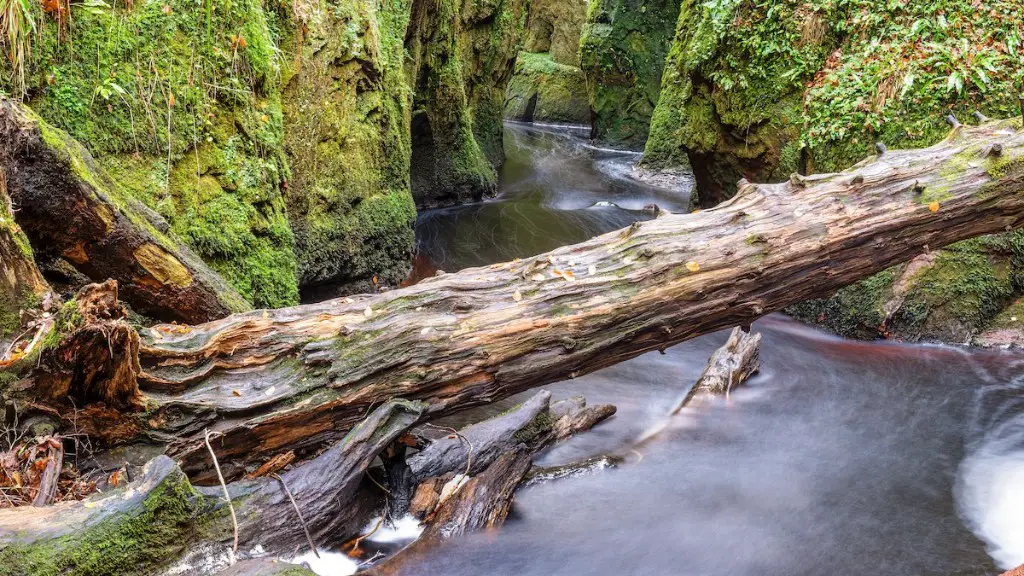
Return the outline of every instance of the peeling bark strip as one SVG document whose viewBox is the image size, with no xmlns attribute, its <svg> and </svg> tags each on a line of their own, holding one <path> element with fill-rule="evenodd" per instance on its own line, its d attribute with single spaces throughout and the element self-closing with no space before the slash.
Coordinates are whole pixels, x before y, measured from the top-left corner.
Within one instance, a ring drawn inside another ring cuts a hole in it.
<svg viewBox="0 0 1024 576">
<path fill-rule="evenodd" d="M 65 133 L 48 125 L 26 107 L 12 100 L 0 99 L 0 170 L 6 171 L 9 193 L 18 208 L 16 219 L 41 257 L 62 257 L 94 281 L 116 279 L 127 302 L 140 312 L 166 321 L 203 322 L 248 309 L 248 304 L 222 279 L 186 248 L 168 237 L 159 218 L 139 203 L 118 198 L 115 186 L 96 164 L 87 150 Z"/>
<path fill-rule="evenodd" d="M 1024 135 L 1017 120 L 955 129 L 947 140 L 928 149 L 885 152 L 843 173 L 794 178 L 788 183 L 768 185 L 741 183 L 739 195 L 722 206 L 696 214 L 663 217 L 534 258 L 443 275 L 400 290 L 279 310 L 244 313 L 194 327 L 157 327 L 142 334 L 140 385 L 149 410 L 135 416 L 138 433 L 95 426 L 86 431 L 96 439 L 164 443 L 196 481 L 213 481 L 201 431 L 207 427 L 222 433 L 215 447 L 227 477 L 237 477 L 279 452 L 309 448 L 342 438 L 370 410 L 393 398 L 423 401 L 429 418 L 490 402 L 530 388 L 593 371 L 719 329 L 740 325 L 799 301 L 816 298 L 936 247 L 1024 224 Z M 999 155 L 988 154 L 996 143 L 1003 148 Z"/>
</svg>

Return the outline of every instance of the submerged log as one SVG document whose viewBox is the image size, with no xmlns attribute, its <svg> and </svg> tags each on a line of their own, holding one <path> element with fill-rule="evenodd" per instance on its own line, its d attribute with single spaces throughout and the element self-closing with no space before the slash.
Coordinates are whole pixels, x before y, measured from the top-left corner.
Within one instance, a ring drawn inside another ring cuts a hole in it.
<svg viewBox="0 0 1024 576">
<path fill-rule="evenodd" d="M 687 215 L 668 215 L 533 258 L 441 275 L 404 289 L 279 310 L 244 313 L 190 328 L 147 330 L 141 339 L 139 387 L 150 409 L 136 418 L 136 429 L 108 435 L 100 428 L 87 431 L 111 442 L 155 442 L 165 447 L 198 482 L 213 481 L 201 431 L 209 426 L 222 434 L 215 447 L 229 477 L 238 477 L 281 451 L 310 449 L 341 438 L 372 408 L 394 397 L 423 401 L 429 418 L 488 403 L 526 389 L 584 374 L 712 331 L 743 324 L 802 300 L 826 296 L 839 288 L 933 249 L 964 239 L 1020 226 L 1024 221 L 1024 133 L 1018 120 L 955 128 L 948 139 L 928 149 L 885 152 L 843 173 L 795 177 L 783 184 L 742 184 L 736 197 L 714 209 Z M 999 157 L 984 154 L 996 143 L 1003 148 Z"/>
<path fill-rule="evenodd" d="M 22 104 L 9 99 L 0 99 L 0 169 L 6 172 L 8 191 L 17 208 L 16 221 L 28 236 L 40 257 L 64 259 L 95 282 L 116 279 L 127 302 L 139 312 L 164 321 L 203 322 L 250 308 L 241 296 L 194 254 L 167 234 L 166 224 L 141 204 L 119 197 L 115 184 L 108 178 L 85 148 L 65 133 L 47 124 Z"/>
<path fill-rule="evenodd" d="M 710 358 L 708 364 L 697 381 L 672 413 L 676 414 L 697 398 L 704 395 L 717 396 L 728 395 L 731 390 L 745 383 L 749 378 L 760 370 L 760 353 L 761 333 L 750 333 L 738 327 L 733 329 L 726 343 L 715 351 Z"/>
<path fill-rule="evenodd" d="M 587 406 L 584 398 L 573 398 L 550 404 L 550 392 L 541 391 L 508 413 L 468 427 L 431 443 L 407 460 L 414 483 L 418 481 L 410 512 L 424 522 L 424 530 L 418 540 L 371 570 L 370 574 L 392 574 L 400 571 L 440 542 L 471 532 L 497 527 L 503 524 L 511 509 L 516 491 L 528 480 L 534 454 L 554 443 L 589 429 L 616 412 L 612 405 Z M 392 484 L 389 491 L 392 496 L 408 489 Z M 405 510 L 391 510 L 395 514 L 403 514 Z"/>
<path fill-rule="evenodd" d="M 472 425 L 431 442 L 418 452 L 405 460 L 410 474 L 392 474 L 388 489 L 392 494 L 415 493 L 417 504 L 414 514 L 421 518 L 433 515 L 435 509 L 444 499 L 443 488 L 454 478 L 456 483 L 461 483 L 490 469 L 497 460 L 510 454 L 525 454 L 529 457 L 554 443 L 562 441 L 580 432 L 585 431 L 614 414 L 616 410 L 612 405 L 587 406 L 584 398 L 572 398 L 551 404 L 551 393 L 542 390 L 506 414 Z M 404 514 L 405 510 L 398 507 L 391 512 L 397 515 Z M 409 484 L 403 485 L 393 480 L 397 478 Z M 472 524 L 460 530 L 471 529 L 476 526 Z"/>
</svg>

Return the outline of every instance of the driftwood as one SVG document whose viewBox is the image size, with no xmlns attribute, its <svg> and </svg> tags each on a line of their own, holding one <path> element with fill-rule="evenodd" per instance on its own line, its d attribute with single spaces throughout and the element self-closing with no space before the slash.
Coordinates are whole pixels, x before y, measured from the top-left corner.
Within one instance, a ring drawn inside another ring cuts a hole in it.
<svg viewBox="0 0 1024 576">
<path fill-rule="evenodd" d="M 118 197 L 115 184 L 108 178 L 85 148 L 65 133 L 47 124 L 21 103 L 0 98 L 0 170 L 6 172 L 7 187 L 17 209 L 16 219 L 41 258 L 63 258 L 94 281 L 116 279 L 127 302 L 139 312 L 165 321 L 204 322 L 250 308 L 241 296 L 188 249 L 168 236 L 165 223 L 143 205 Z"/>
<path fill-rule="evenodd" d="M 552 444 L 589 429 L 615 412 L 614 405 L 587 406 L 583 398 L 573 398 L 550 404 L 550 393 L 541 391 L 508 413 L 468 427 L 427 444 L 421 451 L 407 459 L 410 474 L 396 476 L 417 483 L 410 512 L 424 521 L 424 529 L 419 539 L 396 555 L 369 571 L 374 574 L 390 574 L 411 563 L 441 541 L 474 531 L 501 526 L 510 511 L 516 490 L 529 478 L 534 454 Z M 408 486 L 397 486 L 391 483 L 389 492 L 393 495 L 408 490 Z M 392 510 L 400 515 L 405 510 Z"/>
<path fill-rule="evenodd" d="M 193 488 L 174 461 L 161 455 L 146 465 L 128 486 L 78 502 L 61 503 L 43 508 L 0 510 L 0 564 L 17 573 L 42 573 L 54 565 L 69 573 L 89 573 L 101 565 L 139 564 L 141 573 L 198 549 L 207 560 L 211 554 L 228 554 L 235 533 L 220 486 Z M 309 547 L 305 528 L 317 547 L 334 546 L 358 534 L 381 505 L 380 494 L 370 490 L 366 472 L 378 454 L 423 420 L 426 404 L 395 400 L 376 409 L 340 442 L 318 456 L 279 475 L 228 483 L 230 499 L 237 512 L 239 549 L 243 554 L 260 546 L 264 552 L 286 554 Z M 491 461 L 450 498 L 440 503 L 428 525 L 426 542 L 481 527 L 500 524 L 511 505 L 513 493 L 529 468 L 532 454 L 555 439 L 583 429 L 615 411 L 609 406 L 586 407 L 581 400 L 549 405 L 550 394 L 542 392 L 512 412 L 534 417 L 500 430 L 491 427 L 490 441 L 467 428 L 463 433 L 479 438 L 483 447 L 490 443 L 510 448 L 506 453 L 485 457 Z M 115 535 L 129 532 L 134 540 L 127 543 Z M 191 566 L 188 573 L 207 573 L 198 566 Z M 95 549 L 95 554 L 75 554 L 81 549 Z M 447 466 L 431 468 L 447 474 Z"/>
<path fill-rule="evenodd" d="M 752 334 L 738 327 L 733 329 L 726 343 L 715 351 L 710 358 L 707 366 L 683 400 L 671 413 L 675 414 L 688 405 L 696 398 L 705 395 L 715 396 L 728 395 L 731 390 L 743 384 L 760 369 L 760 360 L 759 356 L 761 339 L 761 333 Z"/>
<path fill-rule="evenodd" d="M 549 391 L 540 391 L 525 402 L 506 414 L 472 425 L 430 442 L 419 452 L 405 459 L 409 474 L 388 475 L 390 493 L 414 492 L 418 501 L 413 513 L 421 518 L 432 516 L 443 498 L 442 490 L 450 481 L 460 482 L 485 473 L 499 459 L 510 454 L 525 454 L 529 457 L 556 442 L 562 441 L 577 433 L 587 430 L 615 413 L 615 407 L 611 405 L 587 406 L 583 398 L 572 398 L 551 404 Z M 401 514 L 406 510 L 397 507 L 392 513 Z M 404 485 L 396 483 L 396 479 L 409 483 Z"/>
<path fill-rule="evenodd" d="M 828 295 L 838 288 L 949 243 L 1024 224 L 1024 135 L 1017 120 L 956 127 L 946 141 L 927 149 L 883 152 L 842 173 L 793 178 L 784 184 L 758 185 L 742 182 L 736 197 L 716 208 L 690 215 L 668 215 L 533 258 L 433 277 L 409 288 L 279 310 L 243 313 L 195 327 L 157 327 L 142 334 L 138 383 L 148 410 L 126 415 L 132 426 L 86 426 L 85 432 L 105 443 L 156 443 L 182 462 L 187 473 L 202 484 L 214 481 L 201 432 L 208 427 L 222 434 L 215 447 L 228 479 L 236 478 L 283 451 L 303 452 L 340 439 L 372 408 L 394 397 L 422 401 L 430 418 L 490 402 L 529 388 L 576 376 L 719 329 L 740 325 L 799 301 Z"/>
</svg>

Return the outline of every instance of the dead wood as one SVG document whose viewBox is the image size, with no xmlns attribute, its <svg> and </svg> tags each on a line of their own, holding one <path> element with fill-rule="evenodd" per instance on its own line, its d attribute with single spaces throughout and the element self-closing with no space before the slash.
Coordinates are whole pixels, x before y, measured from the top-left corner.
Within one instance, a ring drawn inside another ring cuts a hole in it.
<svg viewBox="0 0 1024 576">
<path fill-rule="evenodd" d="M 228 479 L 238 478 L 280 452 L 310 450 L 340 439 L 373 408 L 394 397 L 423 402 L 429 419 L 496 400 L 527 389 L 580 375 L 720 329 L 744 324 L 794 303 L 831 294 L 836 289 L 952 242 L 1020 226 L 1024 221 L 1024 133 L 1016 120 L 954 129 L 947 140 L 927 149 L 884 152 L 843 173 L 794 177 L 784 184 L 742 184 L 736 197 L 714 209 L 687 215 L 668 215 L 533 258 L 443 275 L 407 288 L 279 310 L 244 313 L 193 327 L 157 327 L 142 334 L 138 383 L 149 410 L 112 434 L 101 426 L 92 430 L 110 442 L 141 442 L 162 444 L 200 484 L 215 480 L 201 437 L 205 427 L 222 433 L 214 447 Z M 1004 152 L 996 158 L 982 153 L 998 143 Z"/>
<path fill-rule="evenodd" d="M 747 332 L 738 327 L 733 329 L 726 343 L 715 351 L 710 358 L 708 364 L 697 381 L 680 404 L 671 413 L 676 414 L 700 396 L 717 396 L 728 395 L 731 390 L 743 384 L 760 369 L 760 353 L 761 334 Z"/>
</svg>

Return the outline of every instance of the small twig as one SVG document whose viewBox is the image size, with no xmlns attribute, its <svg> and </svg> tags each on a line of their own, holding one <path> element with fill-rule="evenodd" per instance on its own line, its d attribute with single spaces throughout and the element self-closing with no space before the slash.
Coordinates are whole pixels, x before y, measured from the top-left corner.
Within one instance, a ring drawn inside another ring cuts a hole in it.
<svg viewBox="0 0 1024 576">
<path fill-rule="evenodd" d="M 378 550 L 372 557 L 358 564 L 356 568 L 360 568 L 368 565 L 385 556 L 385 554 Z"/>
<path fill-rule="evenodd" d="M 296 513 L 309 545 L 311 549 L 318 559 L 320 558 L 317 548 L 313 541 L 307 525 L 301 512 L 293 496 L 284 479 L 279 475 L 275 473 L 270 476 L 279 481 L 284 491 L 292 505 Z"/>
<path fill-rule="evenodd" d="M 359 546 L 362 541 L 376 533 L 382 525 L 387 514 L 387 510 L 381 516 L 377 523 L 371 531 L 365 534 L 360 536 L 354 540 L 351 549 L 353 551 L 358 550 Z"/>
<path fill-rule="evenodd" d="M 210 431 L 207 429 L 204 430 L 205 438 L 205 443 L 209 451 L 214 464 L 217 475 L 223 490 L 224 495 L 229 507 L 232 519 L 234 529 L 233 552 L 237 555 L 239 532 L 236 514 L 223 476 L 215 453 L 210 443 Z M 232 562 L 235 559 L 232 556 Z"/>
</svg>

